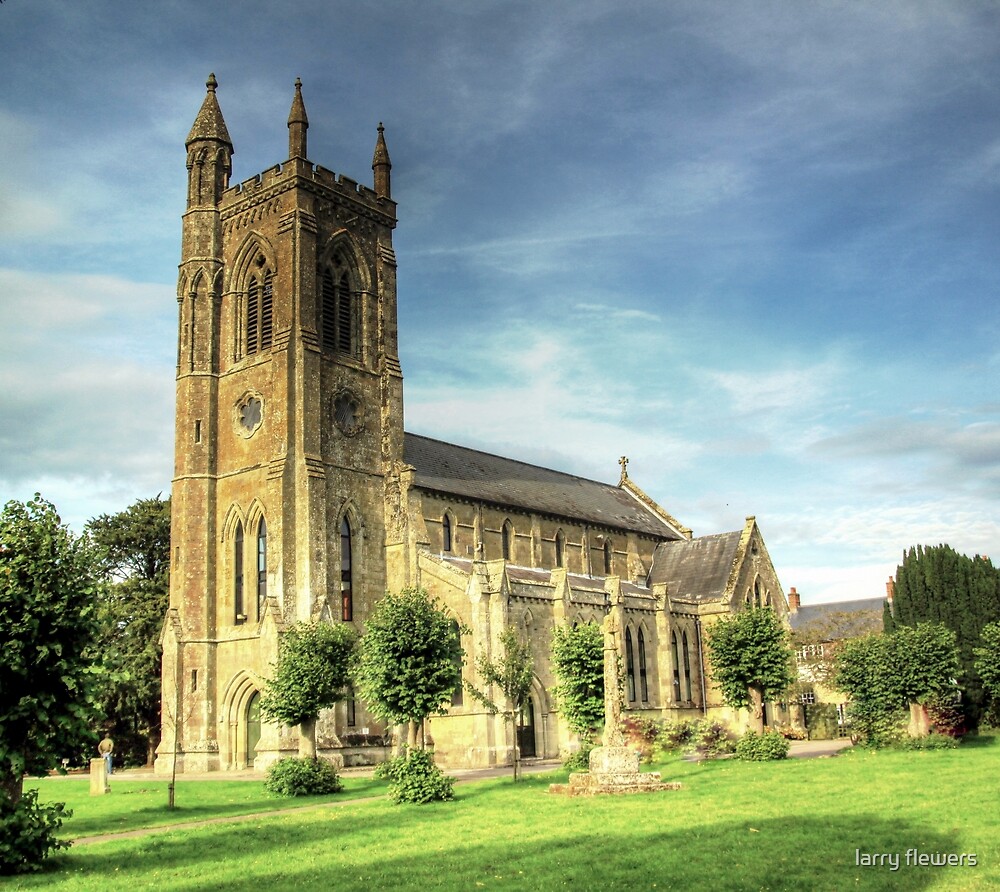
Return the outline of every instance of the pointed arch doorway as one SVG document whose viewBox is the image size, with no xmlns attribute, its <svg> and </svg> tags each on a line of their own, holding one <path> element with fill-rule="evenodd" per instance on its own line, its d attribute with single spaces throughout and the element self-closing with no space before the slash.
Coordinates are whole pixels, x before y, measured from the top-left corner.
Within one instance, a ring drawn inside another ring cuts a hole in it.
<svg viewBox="0 0 1000 892">
<path fill-rule="evenodd" d="M 536 754 L 535 727 L 535 718 L 534 699 L 529 696 L 522 707 L 519 725 L 517 729 L 518 747 L 521 758 L 534 758 Z"/>
<path fill-rule="evenodd" d="M 253 769 L 256 755 L 256 749 L 261 737 L 260 696 L 259 692 L 254 692 L 247 705 L 245 726 L 246 730 L 246 766 Z"/>
</svg>

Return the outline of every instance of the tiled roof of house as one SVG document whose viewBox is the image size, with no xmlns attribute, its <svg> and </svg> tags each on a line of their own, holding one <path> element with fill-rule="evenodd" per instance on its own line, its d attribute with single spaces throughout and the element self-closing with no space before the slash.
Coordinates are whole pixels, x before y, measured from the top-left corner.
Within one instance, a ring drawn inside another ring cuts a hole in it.
<svg viewBox="0 0 1000 892">
<path fill-rule="evenodd" d="M 793 630 L 800 631 L 810 627 L 814 628 L 823 640 L 837 640 L 854 637 L 883 630 L 883 609 L 887 599 L 883 597 L 871 598 L 801 606 L 798 610 L 789 614 L 789 620 Z"/>
<path fill-rule="evenodd" d="M 415 484 L 420 488 L 447 495 L 629 531 L 633 531 L 667 539 L 677 539 L 681 534 L 626 490 L 614 485 L 598 482 L 414 434 L 406 433 L 404 441 L 404 461 L 416 469 Z"/>
<path fill-rule="evenodd" d="M 669 596 L 699 600 L 710 600 L 720 598 L 724 594 L 736 557 L 742 531 L 733 531 L 686 540 L 661 543 L 654 552 L 652 565 L 649 576 L 649 584 L 666 583 Z"/>
</svg>

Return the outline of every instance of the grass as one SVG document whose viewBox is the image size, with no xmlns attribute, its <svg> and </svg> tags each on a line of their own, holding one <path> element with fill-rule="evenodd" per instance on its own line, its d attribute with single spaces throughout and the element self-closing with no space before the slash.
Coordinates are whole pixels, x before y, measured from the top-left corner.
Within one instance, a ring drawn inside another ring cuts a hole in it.
<svg viewBox="0 0 1000 892">
<path fill-rule="evenodd" d="M 63 826 L 61 838 L 71 839 L 220 818 L 283 810 L 381 795 L 386 792 L 387 782 L 358 777 L 342 778 L 344 789 L 341 793 L 308 797 L 278 797 L 266 792 L 261 781 L 189 781 L 179 780 L 176 784 L 174 810 L 167 809 L 168 781 L 119 778 L 113 775 L 111 779 L 112 794 L 91 798 L 88 778 L 67 777 L 63 778 L 26 779 L 25 787 L 39 787 L 39 800 L 43 802 L 64 801 L 74 814 Z"/>
<path fill-rule="evenodd" d="M 1000 747 L 987 738 L 950 751 L 853 753 L 833 759 L 756 763 L 729 761 L 700 764 L 672 761 L 662 766 L 664 778 L 683 781 L 681 791 L 634 797 L 567 798 L 548 795 L 545 789 L 553 777 L 532 776 L 515 786 L 507 778 L 457 786 L 455 802 L 418 807 L 393 806 L 382 798 L 361 804 L 319 808 L 79 847 L 52 858 L 44 874 L 12 880 L 14 888 L 104 890 L 121 886 L 175 890 L 331 887 L 460 889 L 495 888 L 543 889 L 832 890 L 946 889 L 975 890 L 1000 887 Z M 191 807 L 216 813 L 265 801 L 254 783 L 210 782 L 190 782 Z M 858 867 L 856 851 L 902 855 L 911 847 L 925 853 L 976 853 L 976 867 Z M 111 812 L 97 815 L 115 795 L 79 803 L 76 818 L 90 828 L 120 819 Z"/>
</svg>

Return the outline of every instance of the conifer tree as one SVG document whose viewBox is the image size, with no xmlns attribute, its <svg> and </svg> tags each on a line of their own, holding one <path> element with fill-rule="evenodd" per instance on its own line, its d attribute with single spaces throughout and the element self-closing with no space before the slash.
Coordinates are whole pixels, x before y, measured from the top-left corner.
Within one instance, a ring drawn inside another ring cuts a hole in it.
<svg viewBox="0 0 1000 892">
<path fill-rule="evenodd" d="M 962 704 L 967 724 L 972 728 L 977 725 L 988 697 L 975 664 L 974 647 L 980 643 L 981 632 L 987 624 L 1000 620 L 1000 572 L 987 557 L 962 555 L 944 544 L 936 546 L 914 546 L 907 550 L 897 570 L 892 608 L 885 614 L 885 630 L 890 633 L 901 627 L 915 627 L 922 622 L 937 622 L 954 631 L 958 642 L 960 682 L 964 693 Z"/>
</svg>

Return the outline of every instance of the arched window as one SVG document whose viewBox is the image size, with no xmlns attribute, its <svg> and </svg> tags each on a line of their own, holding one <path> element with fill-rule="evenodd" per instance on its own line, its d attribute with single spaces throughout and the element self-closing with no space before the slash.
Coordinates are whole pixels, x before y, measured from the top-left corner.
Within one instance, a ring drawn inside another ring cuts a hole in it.
<svg viewBox="0 0 1000 892">
<path fill-rule="evenodd" d="M 234 576 L 234 615 L 236 624 L 242 624 L 246 621 L 244 598 L 244 532 L 242 522 L 238 521 L 234 535 L 233 554 Z"/>
<path fill-rule="evenodd" d="M 635 671 L 633 645 L 632 637 L 630 629 L 626 629 L 625 642 L 627 689 L 629 702 L 634 702 L 636 698 Z"/>
<path fill-rule="evenodd" d="M 356 297 L 350 283 L 350 277 L 346 268 L 339 262 L 323 270 L 321 286 L 321 341 L 324 350 L 355 356 L 359 353 L 356 319 Z"/>
<path fill-rule="evenodd" d="M 611 541 L 605 538 L 603 549 L 604 575 L 611 575 L 613 564 L 613 547 Z"/>
<path fill-rule="evenodd" d="M 342 620 L 346 622 L 352 621 L 353 609 L 352 584 L 352 534 L 349 522 L 346 516 L 342 519 L 341 530 L 341 587 L 342 609 Z"/>
<path fill-rule="evenodd" d="M 273 340 L 273 274 L 269 269 L 251 276 L 247 289 L 245 314 L 246 354 L 251 355 L 271 348 Z M 258 261 L 259 266 L 264 263 L 262 256 Z"/>
<path fill-rule="evenodd" d="M 687 635 L 685 630 L 682 634 L 682 645 L 684 669 L 685 693 L 685 701 L 692 701 L 692 688 L 690 662 L 690 655 Z"/>
<path fill-rule="evenodd" d="M 442 517 L 442 551 L 449 554 L 452 550 L 452 526 L 450 517 L 447 512 Z"/>
<path fill-rule="evenodd" d="M 640 695 L 643 702 L 648 701 L 648 685 L 645 646 L 643 630 L 640 628 L 637 635 L 638 653 L 638 663 L 640 683 Z"/>
<path fill-rule="evenodd" d="M 671 651 L 673 674 L 673 696 L 674 702 L 679 702 L 681 698 L 680 695 L 681 691 L 680 682 L 680 667 L 678 647 L 676 632 L 672 630 L 671 635 Z"/>
<path fill-rule="evenodd" d="M 561 568 L 565 566 L 565 535 L 561 529 L 557 531 L 555 538 L 555 566 Z"/>
<path fill-rule="evenodd" d="M 457 707 L 462 706 L 464 701 L 464 690 L 462 674 L 462 658 L 460 652 L 456 659 L 456 667 L 458 679 L 456 686 L 453 691 L 451 705 Z M 458 641 L 461 642 L 461 629 L 458 621 L 452 620 L 452 630 Z"/>
<path fill-rule="evenodd" d="M 759 579 L 755 579 L 753 589 L 753 606 L 756 608 L 760 608 L 762 604 L 760 583 Z"/>
<path fill-rule="evenodd" d="M 265 519 L 261 518 L 259 522 L 257 536 L 257 595 L 258 619 L 263 615 L 264 601 L 267 595 L 267 531 Z"/>
<path fill-rule="evenodd" d="M 502 554 L 503 560 L 512 561 L 514 532 L 511 522 L 508 520 L 503 523 L 501 534 Z"/>
</svg>

